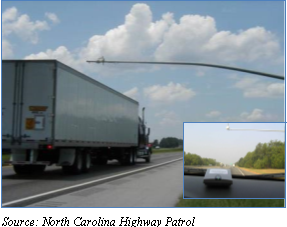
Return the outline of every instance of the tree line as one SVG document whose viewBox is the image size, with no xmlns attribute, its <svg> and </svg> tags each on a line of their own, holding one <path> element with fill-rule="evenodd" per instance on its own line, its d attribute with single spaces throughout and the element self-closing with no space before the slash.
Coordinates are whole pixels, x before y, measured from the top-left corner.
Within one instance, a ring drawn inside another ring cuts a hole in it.
<svg viewBox="0 0 287 227">
<path fill-rule="evenodd" d="M 198 155 L 184 152 L 184 165 L 207 165 L 218 166 L 221 164 L 214 159 L 208 158 L 203 158 Z"/>
<path fill-rule="evenodd" d="M 173 148 L 182 147 L 183 145 L 183 140 L 181 139 L 176 138 L 172 137 L 168 137 L 166 138 L 162 138 L 160 142 L 158 142 L 157 138 L 153 143 L 153 147 L 161 146 L 159 147 L 163 148 Z"/>
<path fill-rule="evenodd" d="M 240 158 L 238 162 L 235 164 L 241 167 L 249 168 L 262 169 L 267 168 L 284 169 L 285 167 L 285 142 L 277 141 L 271 141 L 268 143 L 260 143 L 256 146 L 255 150 L 246 154 L 245 157 Z"/>
</svg>

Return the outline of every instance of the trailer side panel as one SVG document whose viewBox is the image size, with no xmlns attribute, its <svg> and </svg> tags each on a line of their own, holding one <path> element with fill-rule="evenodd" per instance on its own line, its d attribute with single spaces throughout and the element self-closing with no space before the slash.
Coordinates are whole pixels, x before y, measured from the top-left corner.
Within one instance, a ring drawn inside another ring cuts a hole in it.
<svg viewBox="0 0 287 227">
<path fill-rule="evenodd" d="M 116 147 L 123 146 L 127 147 L 132 146 L 137 146 L 138 120 L 138 103 L 112 90 L 74 70 L 60 65 L 57 69 L 56 98 L 55 139 L 56 143 L 61 144 L 77 143 L 82 145 L 86 144 L 92 147 L 98 147 L 105 146 Z"/>
</svg>

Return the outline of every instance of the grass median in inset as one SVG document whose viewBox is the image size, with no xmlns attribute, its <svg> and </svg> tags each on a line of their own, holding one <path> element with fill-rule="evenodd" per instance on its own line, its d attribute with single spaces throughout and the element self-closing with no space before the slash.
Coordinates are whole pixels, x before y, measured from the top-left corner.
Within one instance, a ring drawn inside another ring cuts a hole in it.
<svg viewBox="0 0 287 227">
<path fill-rule="evenodd" d="M 281 173 L 285 173 L 285 169 L 258 169 L 248 168 L 244 168 L 238 167 L 241 169 L 257 174 L 272 174 Z"/>
<path fill-rule="evenodd" d="M 284 207 L 284 199 L 184 199 L 180 198 L 179 202 L 177 203 L 176 207 Z"/>
<path fill-rule="evenodd" d="M 183 152 L 183 149 L 181 148 L 163 148 L 157 149 L 153 148 L 152 151 L 153 154 L 162 153 L 177 152 Z"/>
</svg>

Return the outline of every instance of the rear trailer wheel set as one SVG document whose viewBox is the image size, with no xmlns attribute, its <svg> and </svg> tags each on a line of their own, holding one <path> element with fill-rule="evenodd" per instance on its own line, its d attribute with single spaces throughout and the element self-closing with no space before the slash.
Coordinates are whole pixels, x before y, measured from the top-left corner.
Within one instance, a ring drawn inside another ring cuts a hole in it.
<svg viewBox="0 0 287 227">
<path fill-rule="evenodd" d="M 125 153 L 124 151 L 119 160 L 119 162 L 123 165 L 134 165 L 135 163 L 136 158 L 135 156 L 135 152 L 132 150 L 126 152 Z"/>
<path fill-rule="evenodd" d="M 150 150 L 145 150 L 144 153 L 138 153 L 138 151 L 134 149 L 123 150 L 114 152 L 110 152 L 107 150 L 100 150 L 80 148 L 78 149 L 66 149 L 61 155 L 61 151 L 55 150 L 33 150 L 35 151 L 26 150 L 21 152 L 23 157 L 27 157 L 21 161 L 24 163 L 13 164 L 14 170 L 17 174 L 37 174 L 42 173 L 45 169 L 47 165 L 55 164 L 62 167 L 62 171 L 67 174 L 78 174 L 85 173 L 89 172 L 92 166 L 92 162 L 95 165 L 106 165 L 109 160 L 117 159 L 121 165 L 135 165 L 137 158 L 141 158 L 145 160 L 145 162 L 149 163 L 151 159 L 151 154 Z M 19 152 L 13 153 L 12 151 L 12 159 L 17 160 L 19 157 Z M 47 154 L 49 152 L 50 156 L 44 155 L 42 154 Z M 65 160 L 65 155 L 69 154 L 67 157 Z M 40 162 L 47 164 L 39 164 Z M 38 164 L 33 164 L 33 162 L 38 163 Z M 64 156 L 62 161 L 62 156 Z M 46 157 L 46 159 L 42 159 Z"/>
<path fill-rule="evenodd" d="M 64 173 L 72 174 L 76 174 L 85 173 L 89 172 L 91 167 L 91 156 L 89 152 L 83 152 L 77 151 L 73 165 L 69 166 L 62 166 L 62 169 Z"/>
</svg>

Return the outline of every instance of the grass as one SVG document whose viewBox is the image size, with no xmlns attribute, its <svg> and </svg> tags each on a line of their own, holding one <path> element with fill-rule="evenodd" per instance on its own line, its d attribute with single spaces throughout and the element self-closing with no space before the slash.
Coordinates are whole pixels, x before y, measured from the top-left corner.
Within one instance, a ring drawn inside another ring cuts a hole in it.
<svg viewBox="0 0 287 227">
<path fill-rule="evenodd" d="M 266 174 L 281 173 L 285 173 L 285 169 L 257 169 L 247 168 L 243 168 L 239 167 L 242 169 L 256 174 Z"/>
<path fill-rule="evenodd" d="M 8 165 L 3 163 L 6 161 L 9 161 L 10 159 L 10 154 L 2 154 L 2 167 L 4 165 Z"/>
<path fill-rule="evenodd" d="M 153 148 L 152 150 L 153 154 L 161 153 L 174 152 L 183 152 L 183 149 L 181 148 L 163 148 L 157 149 Z"/>
<path fill-rule="evenodd" d="M 182 196 L 176 206 L 177 207 L 284 207 L 284 199 L 182 199 Z"/>
</svg>

